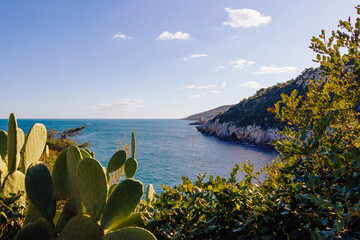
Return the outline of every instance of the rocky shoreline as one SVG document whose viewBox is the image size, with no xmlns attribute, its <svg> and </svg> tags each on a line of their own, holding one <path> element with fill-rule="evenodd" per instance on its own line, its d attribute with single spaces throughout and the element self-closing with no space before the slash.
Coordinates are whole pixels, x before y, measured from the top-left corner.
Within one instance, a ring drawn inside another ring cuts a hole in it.
<svg viewBox="0 0 360 240">
<path fill-rule="evenodd" d="M 232 123 L 220 123 L 217 119 L 213 122 L 209 122 L 211 121 L 206 122 L 200 126 L 196 126 L 197 130 L 206 135 L 215 136 L 223 140 L 239 141 L 248 143 L 253 145 L 264 146 L 274 146 L 271 144 L 274 140 L 278 140 L 282 138 L 282 135 L 280 134 L 278 129 L 270 129 L 264 130 L 257 126 L 253 126 L 239 127 L 236 126 Z"/>
</svg>

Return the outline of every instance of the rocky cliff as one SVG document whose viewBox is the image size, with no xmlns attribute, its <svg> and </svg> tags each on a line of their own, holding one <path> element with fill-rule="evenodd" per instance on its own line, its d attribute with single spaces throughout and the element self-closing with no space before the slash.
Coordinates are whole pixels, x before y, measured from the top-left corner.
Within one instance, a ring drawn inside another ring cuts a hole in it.
<svg viewBox="0 0 360 240">
<path fill-rule="evenodd" d="M 282 135 L 278 132 L 283 129 L 286 124 L 275 119 L 273 114 L 268 111 L 268 108 L 273 107 L 275 103 L 281 100 L 281 95 L 282 93 L 290 95 L 293 90 L 297 88 L 299 96 L 306 94 L 308 87 L 309 79 L 316 81 L 320 78 L 322 70 L 319 68 L 310 68 L 305 70 L 295 79 L 290 80 L 284 83 L 281 83 L 274 86 L 257 91 L 255 95 L 241 101 L 222 114 L 217 116 L 201 125 L 196 128 L 204 134 L 213 135 L 225 140 L 237 140 L 256 145 L 271 145 L 272 141 L 280 139 Z"/>
</svg>

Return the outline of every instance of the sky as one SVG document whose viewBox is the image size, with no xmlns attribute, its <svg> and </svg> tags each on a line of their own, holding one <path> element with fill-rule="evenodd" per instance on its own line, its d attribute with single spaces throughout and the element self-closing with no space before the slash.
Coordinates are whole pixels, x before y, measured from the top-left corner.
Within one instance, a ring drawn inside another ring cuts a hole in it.
<svg viewBox="0 0 360 240">
<path fill-rule="evenodd" d="M 263 88 L 295 78 L 306 68 L 319 66 L 311 60 L 317 56 L 309 47 L 312 36 L 319 35 L 323 28 L 329 35 L 331 30 L 336 30 L 339 19 L 356 18 L 356 0 L 304 0 L 300 1 L 278 0 L 176 0 L 66 1 L 19 1 L 0 1 L 0 118 L 7 118 L 12 111 L 20 118 L 180 118 L 217 107 L 221 105 L 234 104 Z"/>
</svg>

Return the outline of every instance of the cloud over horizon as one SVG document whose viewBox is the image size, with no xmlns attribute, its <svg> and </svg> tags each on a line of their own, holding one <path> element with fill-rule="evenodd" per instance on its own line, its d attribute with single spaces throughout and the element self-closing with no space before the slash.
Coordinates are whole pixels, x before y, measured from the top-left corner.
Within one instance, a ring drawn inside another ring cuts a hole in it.
<svg viewBox="0 0 360 240">
<path fill-rule="evenodd" d="M 257 82 L 255 81 L 248 81 L 242 84 L 240 84 L 240 87 L 246 87 L 256 89 L 263 87 Z"/>
<path fill-rule="evenodd" d="M 220 65 L 218 66 L 214 69 L 211 71 L 216 72 L 221 71 L 219 70 L 226 68 L 224 66 Z"/>
<path fill-rule="evenodd" d="M 233 68 L 243 69 L 245 67 L 255 64 L 255 62 L 244 59 L 240 59 L 230 62 L 231 65 L 233 65 Z"/>
<path fill-rule="evenodd" d="M 176 33 L 171 33 L 167 31 L 163 31 L 156 39 L 157 40 L 176 40 L 174 39 L 182 40 L 186 40 L 190 39 L 190 34 L 188 33 L 183 33 L 180 31 L 174 32 Z"/>
<path fill-rule="evenodd" d="M 99 110 L 127 110 L 131 107 L 132 108 L 140 108 L 144 107 L 143 102 L 144 104 L 144 101 L 140 99 L 120 99 L 113 103 L 102 103 L 94 105 L 95 106 L 88 107 L 88 109 Z"/>
<path fill-rule="evenodd" d="M 281 67 L 275 66 L 262 66 L 259 72 L 257 72 L 253 73 L 257 75 L 268 74 L 277 74 L 291 72 L 297 70 L 297 68 L 292 66 L 285 66 Z"/>
<path fill-rule="evenodd" d="M 204 57 L 208 57 L 208 54 L 202 53 L 204 54 L 194 54 L 190 55 L 187 57 L 183 57 L 182 60 L 187 60 L 189 58 L 197 58 Z"/>
<path fill-rule="evenodd" d="M 120 32 L 119 32 L 117 33 L 114 35 L 113 35 L 112 39 L 118 39 L 116 38 L 123 39 L 130 38 L 124 34 Z"/>
<path fill-rule="evenodd" d="M 258 12 L 258 11 L 251 9 L 237 9 L 225 8 L 225 10 L 228 14 L 228 21 L 223 22 L 223 25 L 228 26 L 235 28 L 239 28 L 242 27 L 246 28 L 255 27 L 259 27 L 260 25 L 264 25 L 268 24 L 271 20 L 271 16 L 265 16 Z"/>
</svg>

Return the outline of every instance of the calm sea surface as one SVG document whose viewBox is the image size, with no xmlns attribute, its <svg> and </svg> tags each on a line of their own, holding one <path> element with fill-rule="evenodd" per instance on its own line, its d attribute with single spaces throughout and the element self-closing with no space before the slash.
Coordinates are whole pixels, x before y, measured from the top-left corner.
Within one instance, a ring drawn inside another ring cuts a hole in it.
<svg viewBox="0 0 360 240">
<path fill-rule="evenodd" d="M 89 140 L 93 146 L 91 149 L 95 153 L 95 157 L 105 167 L 112 154 L 116 152 L 118 139 L 123 141 L 125 134 L 127 137 L 127 142 L 129 142 L 133 128 L 135 128 L 136 140 L 136 158 L 139 164 L 137 173 L 135 178 L 143 182 L 146 189 L 148 184 L 152 183 L 156 191 L 160 192 L 162 184 L 173 186 L 182 182 L 181 176 L 189 177 L 192 180 L 196 180 L 198 174 L 207 172 L 207 175 L 219 175 L 223 177 L 228 177 L 233 167 L 237 164 L 249 160 L 254 164 L 255 169 L 259 169 L 274 158 L 276 154 L 271 148 L 265 147 L 258 147 L 231 142 L 225 142 L 213 137 L 205 136 L 200 133 L 192 126 L 188 125 L 189 121 L 175 120 L 99 120 L 90 119 L 78 120 L 67 120 L 18 119 L 18 125 L 27 134 L 31 126 L 35 123 L 42 123 L 48 128 L 56 129 L 60 131 L 69 128 L 74 128 L 85 124 L 86 128 L 81 136 L 77 137 L 77 142 L 84 142 Z M 0 130 L 7 130 L 7 120 L 0 119 Z M 239 172 L 238 179 L 243 178 L 243 174 Z"/>
</svg>

